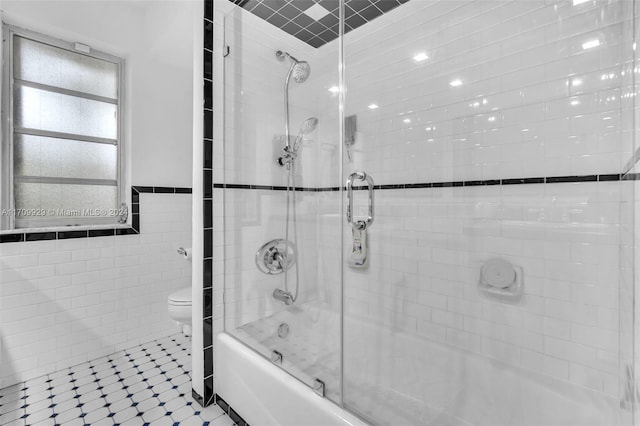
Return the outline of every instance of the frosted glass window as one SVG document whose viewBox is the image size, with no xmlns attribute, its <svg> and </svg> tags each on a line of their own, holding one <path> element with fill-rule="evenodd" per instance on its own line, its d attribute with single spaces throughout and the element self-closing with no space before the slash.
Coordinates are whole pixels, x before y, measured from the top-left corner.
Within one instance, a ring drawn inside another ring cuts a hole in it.
<svg viewBox="0 0 640 426">
<path fill-rule="evenodd" d="M 113 139 L 117 139 L 117 105 L 33 88 L 17 85 L 14 94 L 14 127 L 34 129 Z"/>
<path fill-rule="evenodd" d="M 28 135 L 16 135 L 14 146 L 14 174 L 21 176 L 35 176 L 117 180 L 117 147 L 113 145 L 43 137 Z"/>
<path fill-rule="evenodd" d="M 78 218 L 92 218 L 99 217 L 108 218 L 111 213 L 115 212 L 118 206 L 117 199 L 117 188 L 113 186 L 107 186 L 64 184 L 52 184 L 15 182 L 16 204 L 20 206 L 17 210 L 17 220 L 24 219 L 34 220 L 41 219 L 45 221 L 62 218 L 66 219 L 74 225 Z M 42 215 L 37 211 L 42 209 Z"/>
<path fill-rule="evenodd" d="M 115 99 L 117 98 L 118 82 L 118 64 L 88 56 L 24 38 L 19 36 L 14 36 L 14 78 L 23 80 Z"/>
<path fill-rule="evenodd" d="M 121 59 L 90 49 L 88 53 L 75 50 L 76 45 L 13 27 L 7 27 L 13 55 L 5 66 L 5 78 L 10 78 L 12 87 L 9 120 L 5 125 L 12 125 L 11 150 L 3 150 L 13 155 L 10 160 L 12 179 L 4 179 L 2 189 L 11 193 L 1 206 L 15 212 L 10 223 L 2 222 L 2 229 L 45 226 L 116 223 L 119 218 L 108 214 L 117 208 L 121 201 L 120 181 L 121 169 L 119 99 L 121 95 Z"/>
</svg>

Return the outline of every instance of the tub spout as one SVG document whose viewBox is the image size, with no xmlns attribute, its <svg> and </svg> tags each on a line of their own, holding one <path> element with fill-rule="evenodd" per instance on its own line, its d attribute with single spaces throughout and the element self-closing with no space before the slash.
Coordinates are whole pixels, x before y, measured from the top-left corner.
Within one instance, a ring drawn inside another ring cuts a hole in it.
<svg viewBox="0 0 640 426">
<path fill-rule="evenodd" d="M 293 302 L 293 298 L 290 292 L 285 291 L 280 289 L 275 289 L 273 293 L 274 298 L 283 302 L 287 305 L 291 305 Z"/>
</svg>

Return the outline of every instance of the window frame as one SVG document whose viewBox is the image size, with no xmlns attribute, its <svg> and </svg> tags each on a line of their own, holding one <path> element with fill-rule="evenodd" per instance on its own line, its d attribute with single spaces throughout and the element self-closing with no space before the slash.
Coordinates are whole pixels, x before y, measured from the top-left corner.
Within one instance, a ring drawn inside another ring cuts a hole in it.
<svg viewBox="0 0 640 426">
<path fill-rule="evenodd" d="M 16 228 L 14 173 L 14 147 L 15 143 L 14 114 L 14 37 L 17 36 L 88 57 L 113 63 L 117 65 L 117 95 L 116 112 L 117 116 L 116 155 L 117 166 L 116 175 L 116 210 L 126 203 L 126 193 L 124 185 L 126 177 L 126 170 L 124 115 L 124 97 L 125 63 L 124 59 L 92 48 L 79 42 L 71 42 L 2 22 L 2 109 L 0 117 L 3 129 L 0 142 L 0 209 L 14 213 L 9 215 L 0 215 L 0 232 L 6 231 L 65 227 L 67 229 L 82 227 L 123 224 L 122 219 L 126 220 L 128 216 L 98 217 L 68 217 L 48 219 L 30 219 L 21 221 L 23 226 Z M 78 50 L 78 45 L 91 50 L 88 52 Z"/>
</svg>

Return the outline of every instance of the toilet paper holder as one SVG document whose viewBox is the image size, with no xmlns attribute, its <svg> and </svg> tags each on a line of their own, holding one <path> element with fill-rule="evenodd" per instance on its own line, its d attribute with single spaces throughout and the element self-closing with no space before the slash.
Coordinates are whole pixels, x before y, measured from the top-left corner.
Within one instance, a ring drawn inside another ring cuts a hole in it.
<svg viewBox="0 0 640 426">
<path fill-rule="evenodd" d="M 186 249 L 183 247 L 178 247 L 177 251 L 178 255 L 179 255 L 185 259 L 190 259 L 191 257 L 191 249 Z"/>
<path fill-rule="evenodd" d="M 508 300 L 517 300 L 522 296 L 524 284 L 524 272 L 522 267 L 515 265 L 504 259 L 500 258 L 494 258 L 486 261 L 482 266 L 480 270 L 480 275 L 478 283 L 478 288 L 480 292 L 490 296 L 497 297 Z"/>
</svg>

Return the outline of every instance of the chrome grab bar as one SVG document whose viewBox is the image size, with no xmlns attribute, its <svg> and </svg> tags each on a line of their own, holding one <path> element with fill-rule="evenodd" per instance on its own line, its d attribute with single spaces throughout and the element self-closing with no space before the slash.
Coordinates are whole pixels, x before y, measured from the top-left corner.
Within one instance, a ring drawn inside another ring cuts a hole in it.
<svg viewBox="0 0 640 426">
<path fill-rule="evenodd" d="M 368 228 L 374 221 L 374 182 L 372 177 L 363 171 L 358 172 L 354 172 L 350 174 L 346 183 L 347 191 L 347 205 L 346 216 L 347 222 L 355 229 L 363 230 Z M 355 180 L 366 181 L 368 188 L 368 216 L 366 220 L 358 220 L 354 222 L 353 213 L 353 184 Z"/>
</svg>

